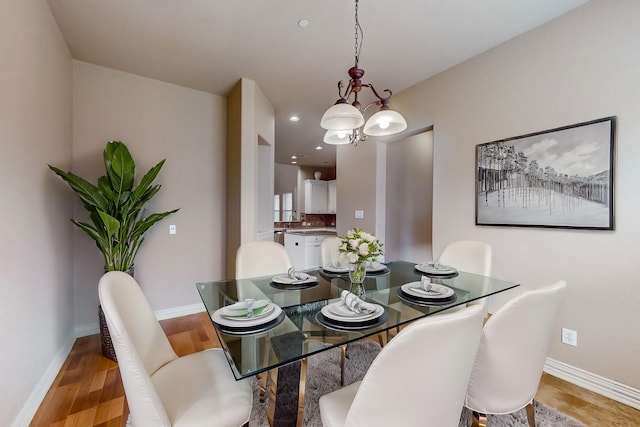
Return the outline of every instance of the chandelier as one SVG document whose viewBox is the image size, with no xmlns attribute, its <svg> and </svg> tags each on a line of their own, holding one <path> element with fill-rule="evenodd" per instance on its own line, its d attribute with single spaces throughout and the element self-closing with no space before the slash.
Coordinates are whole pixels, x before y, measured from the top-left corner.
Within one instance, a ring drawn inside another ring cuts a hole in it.
<svg viewBox="0 0 640 427">
<path fill-rule="evenodd" d="M 399 133 L 407 128 L 407 123 L 403 116 L 390 108 L 389 104 L 392 93 L 390 89 L 385 89 L 386 97 L 380 96 L 371 83 L 363 83 L 361 79 L 365 72 L 358 66 L 363 37 L 363 32 L 358 19 L 358 6 L 359 0 L 355 0 L 355 66 L 347 70 L 350 78 L 346 88 L 344 81 L 338 82 L 338 90 L 339 98 L 334 105 L 325 112 L 320 123 L 321 127 L 327 130 L 323 140 L 325 143 L 334 145 L 349 144 L 357 146 L 358 142 L 366 140 L 367 136 L 386 136 Z M 363 108 L 357 98 L 363 88 L 368 88 L 377 99 L 368 104 Z M 364 113 L 372 107 L 379 107 L 378 111 L 371 116 L 365 123 Z"/>
</svg>

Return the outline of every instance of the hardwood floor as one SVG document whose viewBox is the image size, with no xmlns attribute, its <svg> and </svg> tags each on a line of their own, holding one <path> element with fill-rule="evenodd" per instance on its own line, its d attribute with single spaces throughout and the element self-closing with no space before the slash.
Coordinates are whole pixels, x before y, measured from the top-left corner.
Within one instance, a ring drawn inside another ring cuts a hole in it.
<svg viewBox="0 0 640 427">
<path fill-rule="evenodd" d="M 31 427 L 125 427 L 128 409 L 117 363 L 102 356 L 99 337 L 95 335 L 78 339 L 31 423 Z M 640 411 L 578 387 L 547 374 L 543 375 L 536 399 L 579 420 L 588 426 L 640 426 Z M 219 347 L 219 342 L 210 321 L 205 313 L 200 313 L 160 322 L 176 352 L 180 356 L 213 347 Z"/>
</svg>

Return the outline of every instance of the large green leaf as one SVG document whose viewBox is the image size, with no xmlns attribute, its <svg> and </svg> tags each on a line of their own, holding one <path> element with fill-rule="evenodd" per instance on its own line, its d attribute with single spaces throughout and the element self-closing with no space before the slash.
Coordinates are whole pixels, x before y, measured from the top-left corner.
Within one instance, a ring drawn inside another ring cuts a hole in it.
<svg viewBox="0 0 640 427">
<path fill-rule="evenodd" d="M 109 208 L 105 211 L 111 213 L 115 210 L 115 208 L 118 202 L 111 186 L 110 180 L 105 176 L 101 176 L 98 180 L 97 186 L 99 191 L 101 192 L 109 204 Z"/>
<path fill-rule="evenodd" d="M 133 231 L 132 236 L 134 239 L 138 237 L 143 235 L 150 227 L 167 216 L 172 214 L 178 211 L 179 209 L 174 210 L 160 213 L 151 214 L 142 220 L 136 223 Z"/>
<path fill-rule="evenodd" d="M 132 193 L 131 199 L 135 204 L 145 194 L 155 179 L 165 162 L 165 160 L 163 160 L 158 163 L 145 174 L 137 186 Z"/>
<path fill-rule="evenodd" d="M 107 210 L 108 206 L 108 202 L 104 195 L 100 192 L 98 188 L 84 179 L 70 172 L 65 172 L 60 169 L 50 165 L 48 165 L 50 169 L 65 181 L 77 194 L 88 209 L 91 207 Z"/>
<path fill-rule="evenodd" d="M 107 175 L 116 194 L 121 199 L 123 192 L 131 191 L 135 175 L 135 163 L 126 146 L 121 141 L 109 141 L 105 149 L 104 156 Z"/>
<path fill-rule="evenodd" d="M 71 221 L 77 226 L 87 233 L 90 237 L 94 239 L 102 251 L 108 251 L 110 247 L 108 239 L 104 236 L 95 228 L 89 224 L 77 221 L 72 219 Z"/>
<path fill-rule="evenodd" d="M 117 219 L 106 213 L 98 209 L 98 213 L 104 225 L 107 232 L 107 238 L 111 238 L 115 234 L 117 233 L 120 227 L 120 223 Z"/>
</svg>

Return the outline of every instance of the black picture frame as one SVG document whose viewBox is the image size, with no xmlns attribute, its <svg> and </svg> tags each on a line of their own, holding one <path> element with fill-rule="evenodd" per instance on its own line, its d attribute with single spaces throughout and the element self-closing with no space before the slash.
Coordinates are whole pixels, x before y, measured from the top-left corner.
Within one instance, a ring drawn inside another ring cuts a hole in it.
<svg viewBox="0 0 640 427">
<path fill-rule="evenodd" d="M 614 230 L 614 146 L 617 117 L 614 116 L 476 145 L 475 204 L 475 223 L 479 226 L 502 226 L 600 230 Z"/>
</svg>

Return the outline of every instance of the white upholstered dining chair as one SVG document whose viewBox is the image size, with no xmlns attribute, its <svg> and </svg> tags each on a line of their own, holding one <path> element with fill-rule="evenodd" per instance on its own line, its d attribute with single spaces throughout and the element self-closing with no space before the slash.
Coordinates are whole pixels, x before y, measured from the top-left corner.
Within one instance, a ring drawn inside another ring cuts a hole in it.
<svg viewBox="0 0 640 427">
<path fill-rule="evenodd" d="M 455 241 L 448 244 L 439 257 L 439 262 L 444 265 L 449 265 L 460 271 L 485 276 L 490 276 L 492 269 L 492 249 L 489 244 L 479 241 L 466 240 L 462 241 Z M 483 309 L 485 318 L 488 313 L 488 298 L 483 298 L 471 302 L 467 305 L 480 305 Z M 489 280 L 486 280 L 483 288 L 488 287 Z M 484 294 L 488 289 L 482 289 Z"/>
<path fill-rule="evenodd" d="M 286 273 L 292 265 L 290 258 L 284 246 L 278 243 L 271 241 L 249 241 L 241 244 L 236 253 L 236 279 L 241 279 L 271 275 Z"/>
<path fill-rule="evenodd" d="M 124 272 L 112 271 L 103 275 L 99 282 L 99 297 L 116 353 L 130 414 L 128 424 L 137 427 L 201 427 L 213 425 L 234 427 L 248 425 L 252 404 L 252 390 L 249 380 L 235 381 L 223 351 L 219 349 L 205 350 L 181 357 L 177 356 L 135 279 Z"/>
<path fill-rule="evenodd" d="M 482 330 L 482 310 L 478 305 L 438 316 L 429 316 L 413 323 L 405 328 L 381 350 L 362 380 L 321 397 L 319 403 L 323 427 L 352 426 L 382 427 L 397 426 L 454 427 L 458 426 L 468 382 Z"/>
<path fill-rule="evenodd" d="M 537 390 L 555 327 L 556 321 L 566 288 L 566 282 L 560 281 L 553 285 L 540 289 L 528 291 L 512 299 L 488 319 L 485 325 L 470 380 L 464 405 L 474 412 L 474 425 L 478 425 L 488 414 L 498 415 L 511 413 L 526 407 L 529 426 L 535 427 L 533 400 Z"/>
<path fill-rule="evenodd" d="M 341 243 L 341 239 L 336 236 L 327 236 L 321 243 L 321 260 L 322 266 L 336 266 L 338 263 L 339 251 L 339 247 Z"/>
</svg>

